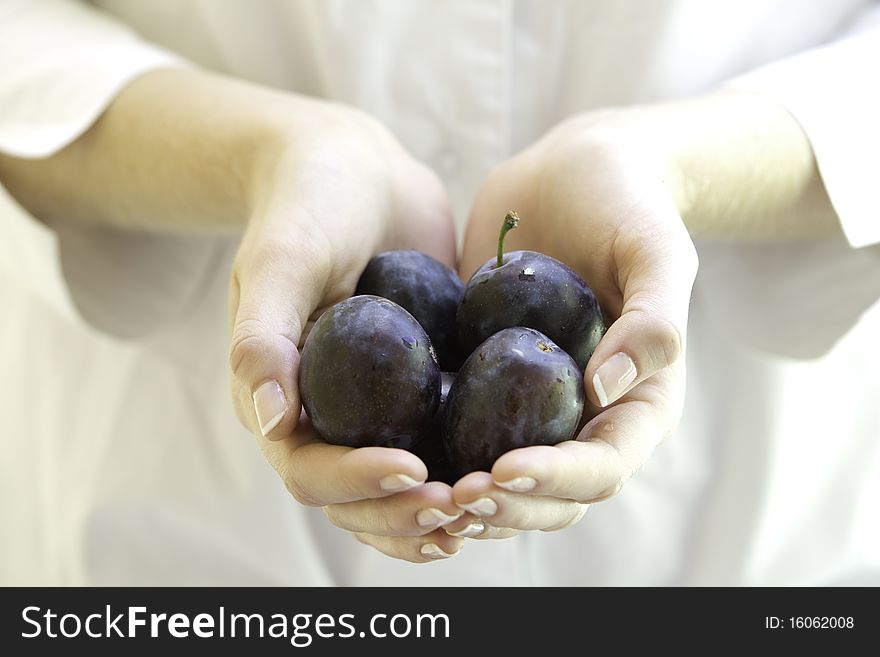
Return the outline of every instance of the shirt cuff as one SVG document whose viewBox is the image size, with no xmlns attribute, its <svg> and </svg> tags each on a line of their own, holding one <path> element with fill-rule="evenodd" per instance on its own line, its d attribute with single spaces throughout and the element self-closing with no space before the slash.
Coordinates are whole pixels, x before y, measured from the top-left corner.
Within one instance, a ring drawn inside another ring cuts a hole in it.
<svg viewBox="0 0 880 657">
<path fill-rule="evenodd" d="M 876 173 L 880 167 L 880 86 L 875 83 L 880 77 L 880 29 L 875 29 L 780 61 L 727 82 L 726 88 L 762 94 L 775 100 L 788 110 L 799 123 L 810 141 L 824 185 L 850 247 L 862 247 L 880 242 L 880 196 L 876 188 Z"/>
<path fill-rule="evenodd" d="M 31 0 L 22 3 L 11 0 L 0 11 L 0 111 L 0 152 L 16 157 L 37 158 L 50 156 L 72 142 L 89 128 L 121 90 L 136 77 L 156 68 L 190 66 L 186 61 L 175 55 L 142 41 L 126 26 L 81 3 L 55 0 Z"/>
</svg>

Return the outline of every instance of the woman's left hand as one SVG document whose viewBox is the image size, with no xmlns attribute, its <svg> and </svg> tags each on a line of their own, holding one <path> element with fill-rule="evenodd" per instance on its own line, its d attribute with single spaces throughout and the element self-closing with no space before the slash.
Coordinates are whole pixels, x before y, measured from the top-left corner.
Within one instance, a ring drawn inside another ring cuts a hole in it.
<svg viewBox="0 0 880 657">
<path fill-rule="evenodd" d="M 584 379 L 587 398 L 584 417 L 591 418 L 575 438 L 554 446 L 534 446 L 511 451 L 496 460 L 491 472 L 474 472 L 457 481 L 452 492 L 456 503 L 469 513 L 445 529 L 456 533 L 471 525 L 470 537 L 506 537 L 518 530 L 557 530 L 579 522 L 590 504 L 614 496 L 677 424 L 683 405 L 685 381 L 684 350 L 689 302 L 697 267 L 696 251 L 676 207 L 674 181 L 679 179 L 670 161 L 638 125 L 636 112 L 587 114 L 564 122 L 531 147 L 498 167 L 488 178 L 476 200 L 466 234 L 460 271 L 464 280 L 494 253 L 499 225 L 507 210 L 516 210 L 522 218 L 518 229 L 509 233 L 505 250 L 530 249 L 555 257 L 575 269 L 595 291 L 610 325 L 587 366 Z"/>
</svg>

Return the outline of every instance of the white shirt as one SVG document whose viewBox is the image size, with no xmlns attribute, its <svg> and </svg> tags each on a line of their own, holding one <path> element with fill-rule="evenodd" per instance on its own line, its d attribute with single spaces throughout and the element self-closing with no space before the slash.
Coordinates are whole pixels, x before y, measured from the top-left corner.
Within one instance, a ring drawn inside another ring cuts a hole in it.
<svg viewBox="0 0 880 657">
<path fill-rule="evenodd" d="M 880 583 L 880 413 L 877 409 L 880 317 L 880 200 L 871 183 L 880 163 L 877 32 L 870 32 L 735 79 L 758 67 L 837 38 L 854 24 L 869 25 L 874 5 L 866 2 L 694 2 L 358 1 L 223 2 L 102 0 L 99 11 L 68 0 L 0 1 L 0 151 L 29 158 L 50 155 L 81 134 L 127 82 L 148 69 L 191 62 L 265 84 L 353 103 L 380 118 L 415 155 L 436 169 L 451 190 L 460 235 L 470 202 L 488 170 L 573 112 L 695 94 L 726 82 L 775 97 L 798 118 L 808 135 L 843 230 L 838 240 L 798 245 L 699 245 L 701 260 L 689 334 L 689 395 L 680 427 L 616 499 L 594 506 L 580 525 L 566 531 L 492 542 L 469 541 L 457 558 L 424 567 L 391 561 L 331 526 L 320 511 L 296 506 L 233 415 L 227 388 L 226 282 L 236 241 L 228 237 L 149 235 L 33 220 L 0 190 L 0 363 L 0 449 L 0 582 L 7 584 L 787 584 Z"/>
</svg>

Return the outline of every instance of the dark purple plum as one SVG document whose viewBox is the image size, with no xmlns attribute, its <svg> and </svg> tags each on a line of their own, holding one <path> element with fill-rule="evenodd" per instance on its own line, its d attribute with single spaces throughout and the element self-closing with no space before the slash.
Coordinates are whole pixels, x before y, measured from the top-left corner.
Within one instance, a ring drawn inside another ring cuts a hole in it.
<svg viewBox="0 0 880 657">
<path fill-rule="evenodd" d="M 593 292 L 581 277 L 566 265 L 549 256 L 531 251 L 515 251 L 502 255 L 504 235 L 519 221 L 515 212 L 507 214 L 501 233 L 498 255 L 481 266 L 468 281 L 457 312 L 458 335 L 462 351 L 469 353 L 490 336 L 504 328 L 515 326 L 526 326 L 540 331 L 570 354 L 582 372 L 606 328 L 600 307 Z"/>
<path fill-rule="evenodd" d="M 451 486 L 457 481 L 458 477 L 455 470 L 451 465 L 445 451 L 443 443 L 439 438 L 435 439 L 427 438 L 419 442 L 411 451 L 424 462 L 428 470 L 428 474 L 427 481 L 439 481 L 447 484 Z"/>
<path fill-rule="evenodd" d="M 444 450 L 441 434 L 445 407 L 449 392 L 456 376 L 454 373 L 442 372 L 441 385 L 440 404 L 430 433 L 411 450 L 426 464 L 428 471 L 428 481 L 440 481 L 451 485 L 457 480 Z"/>
<path fill-rule="evenodd" d="M 377 296 L 361 295 L 339 302 L 322 314 L 313 327 L 303 347 L 299 377 L 299 384 L 303 405 L 317 432 L 329 443 L 354 447 L 381 445 L 408 448 L 430 433 L 440 401 L 441 373 L 429 337 L 411 314 L 392 301 Z"/>
<path fill-rule="evenodd" d="M 450 371 L 457 370 L 463 359 L 459 352 L 456 324 L 456 311 L 463 292 L 463 284 L 455 271 L 432 257 L 415 250 L 393 250 L 378 254 L 369 261 L 358 282 L 355 294 L 372 294 L 392 300 L 411 313 L 422 326 L 430 337 L 442 369 Z"/>
<path fill-rule="evenodd" d="M 446 403 L 442 433 L 445 452 L 456 474 L 460 476 L 473 471 L 490 471 L 496 459 L 509 450 L 534 445 L 551 445 L 570 439 L 575 435 L 584 406 L 584 388 L 580 369 L 569 355 L 540 331 L 524 327 L 504 328 L 486 340 L 471 354 L 457 375 Z"/>
</svg>

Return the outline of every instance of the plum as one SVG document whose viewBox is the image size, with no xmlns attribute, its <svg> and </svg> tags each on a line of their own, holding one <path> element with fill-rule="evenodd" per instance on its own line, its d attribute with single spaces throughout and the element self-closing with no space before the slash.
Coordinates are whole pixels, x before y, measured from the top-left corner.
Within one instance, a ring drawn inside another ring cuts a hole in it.
<svg viewBox="0 0 880 657">
<path fill-rule="evenodd" d="M 452 486 L 458 478 L 456 472 L 451 465 L 445 451 L 443 443 L 438 436 L 437 439 L 427 438 L 419 442 L 411 451 L 423 461 L 427 467 L 428 471 L 427 481 L 439 481 Z"/>
<path fill-rule="evenodd" d="M 417 455 L 425 464 L 428 470 L 428 481 L 441 481 L 451 485 L 455 482 L 456 477 L 447 457 L 443 446 L 441 434 L 445 407 L 449 392 L 455 379 L 455 373 L 441 372 L 441 383 L 440 404 L 433 423 L 431 432 L 412 449 L 413 453 Z"/>
<path fill-rule="evenodd" d="M 509 212 L 502 227 L 496 256 L 481 266 L 467 282 L 457 313 L 457 325 L 460 344 L 465 353 L 469 353 L 490 336 L 504 328 L 515 326 L 526 326 L 542 332 L 572 356 L 582 371 L 606 329 L 600 307 L 593 292 L 580 276 L 564 264 L 549 256 L 531 251 L 514 251 L 503 255 L 503 242 L 505 234 L 518 224 L 516 212 Z"/>
<path fill-rule="evenodd" d="M 577 430 L 584 406 L 584 387 L 580 370 L 570 355 L 539 331 L 523 327 L 510 327 L 497 332 L 480 345 L 465 362 L 451 387 L 444 414 L 442 437 L 447 457 L 459 476 L 477 470 L 490 471 L 495 460 L 504 453 L 515 448 L 541 444 L 552 445 L 572 438 Z"/>
<path fill-rule="evenodd" d="M 329 443 L 354 447 L 381 445 L 410 448 L 430 432 L 440 403 L 441 372 L 429 337 L 413 316 L 393 301 L 372 295 L 361 295 L 339 302 L 323 313 L 313 327 L 304 345 L 300 365 L 299 384 L 303 405 L 317 432 Z"/>
<path fill-rule="evenodd" d="M 464 358 L 459 354 L 456 321 L 456 311 L 463 292 L 463 284 L 455 271 L 432 257 L 415 250 L 393 250 L 378 254 L 369 261 L 357 284 L 355 294 L 372 294 L 392 300 L 411 313 L 427 332 L 436 351 L 440 365 L 445 371 L 456 371 Z"/>
</svg>

